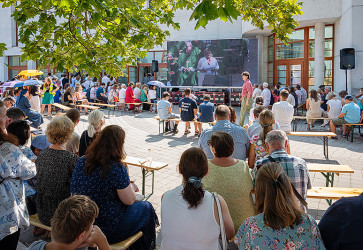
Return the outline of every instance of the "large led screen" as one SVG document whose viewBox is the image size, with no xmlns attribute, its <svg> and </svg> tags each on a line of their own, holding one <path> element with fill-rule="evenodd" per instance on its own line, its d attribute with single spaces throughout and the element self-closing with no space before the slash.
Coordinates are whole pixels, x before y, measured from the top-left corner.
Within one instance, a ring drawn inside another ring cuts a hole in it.
<svg viewBox="0 0 363 250">
<path fill-rule="evenodd" d="M 167 45 L 167 56 L 168 78 L 168 85 L 175 86 L 226 86 L 241 87 L 243 82 L 241 75 L 242 71 L 247 71 L 251 74 L 251 83 L 257 83 L 258 75 L 258 40 L 255 38 L 251 39 L 237 39 L 215 40 L 168 41 Z"/>
</svg>

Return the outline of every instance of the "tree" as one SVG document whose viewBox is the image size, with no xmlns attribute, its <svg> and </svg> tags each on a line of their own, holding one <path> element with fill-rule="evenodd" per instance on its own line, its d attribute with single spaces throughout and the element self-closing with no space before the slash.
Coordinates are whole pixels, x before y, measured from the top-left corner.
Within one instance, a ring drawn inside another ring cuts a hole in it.
<svg viewBox="0 0 363 250">
<path fill-rule="evenodd" d="M 194 9 L 190 19 L 198 20 L 195 29 L 206 26 L 209 21 L 219 18 L 225 22 L 230 21 L 241 16 L 243 20 L 250 21 L 259 28 L 263 29 L 265 21 L 278 38 L 284 41 L 288 39 L 287 35 L 292 32 L 297 23 L 292 16 L 301 14 L 300 5 L 296 0 L 180 0 L 173 1 L 161 0 L 152 0 L 150 6 L 143 0 L 24 0 L 20 1 L 12 0 L 0 0 L 3 7 L 15 6 L 13 17 L 19 27 L 19 42 L 24 43 L 22 60 L 37 60 L 41 66 L 49 65 L 56 66 L 60 72 L 64 69 L 84 70 L 96 76 L 102 70 L 114 75 L 120 75 L 125 67 L 136 63 L 137 58 L 145 57 L 148 50 L 162 44 L 170 33 L 160 27 L 171 27 L 179 30 L 179 24 L 173 21 L 174 12 L 179 9 Z M 5 49 L 4 44 L 0 44 L 0 56 Z"/>
</svg>

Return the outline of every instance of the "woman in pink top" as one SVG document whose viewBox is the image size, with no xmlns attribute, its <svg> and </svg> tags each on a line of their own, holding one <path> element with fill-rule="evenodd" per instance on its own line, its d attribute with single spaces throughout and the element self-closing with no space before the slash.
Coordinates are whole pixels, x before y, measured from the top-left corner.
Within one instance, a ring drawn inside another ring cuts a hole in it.
<svg viewBox="0 0 363 250">
<path fill-rule="evenodd" d="M 134 83 L 132 82 L 131 81 L 128 85 L 128 88 L 126 90 L 125 99 L 125 103 L 141 103 L 139 99 L 136 99 L 134 95 L 133 90 Z M 134 106 L 133 108 L 134 105 L 131 105 L 130 106 L 130 110 L 133 110 Z M 141 106 L 139 105 L 135 105 L 136 107 L 139 107 Z M 136 110 L 138 108 L 135 108 L 135 109 Z"/>
<path fill-rule="evenodd" d="M 242 125 L 243 127 L 246 114 L 251 110 L 253 102 L 252 94 L 253 92 L 253 88 L 251 83 L 249 79 L 250 79 L 250 74 L 246 71 L 242 73 L 242 77 L 244 81 L 244 83 L 242 89 L 242 96 L 241 105 L 240 118 L 239 123 L 241 127 Z"/>
</svg>

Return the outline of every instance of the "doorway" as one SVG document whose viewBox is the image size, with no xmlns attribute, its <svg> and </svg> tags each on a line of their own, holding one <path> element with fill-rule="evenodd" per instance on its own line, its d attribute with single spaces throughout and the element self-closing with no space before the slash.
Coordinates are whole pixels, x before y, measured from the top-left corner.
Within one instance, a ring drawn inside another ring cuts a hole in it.
<svg viewBox="0 0 363 250">
<path fill-rule="evenodd" d="M 304 61 L 302 60 L 288 60 L 290 61 L 280 62 L 278 63 L 276 68 L 277 72 L 276 77 L 277 75 L 277 81 L 275 82 L 280 82 L 282 85 L 287 87 L 291 85 L 301 84 L 306 90 L 308 86 L 306 82 L 305 83 L 304 74 L 305 70 L 304 69 Z"/>
</svg>

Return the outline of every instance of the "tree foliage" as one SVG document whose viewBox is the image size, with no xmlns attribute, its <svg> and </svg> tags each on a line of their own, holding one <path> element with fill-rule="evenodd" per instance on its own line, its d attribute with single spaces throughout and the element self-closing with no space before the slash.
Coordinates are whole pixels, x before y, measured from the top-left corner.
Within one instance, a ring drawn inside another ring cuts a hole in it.
<svg viewBox="0 0 363 250">
<path fill-rule="evenodd" d="M 39 64 L 43 66 L 48 65 L 57 66 L 59 71 L 65 69 L 84 70 L 93 75 L 103 70 L 118 76 L 126 66 L 135 64 L 137 59 L 146 56 L 146 51 L 162 44 L 169 34 L 165 27 L 179 28 L 179 24 L 173 21 L 175 11 L 182 9 L 193 9 L 190 19 L 198 20 L 195 29 L 206 26 L 208 22 L 219 18 L 225 22 L 234 20 L 241 16 L 243 20 L 250 21 L 259 28 L 264 29 L 264 22 L 268 22 L 268 27 L 283 41 L 287 40 L 287 35 L 292 32 L 297 24 L 292 16 L 301 14 L 300 5 L 294 0 L 178 0 L 174 1 L 160 0 L 152 0 L 150 7 L 145 0 L 24 0 L 20 1 L 12 0 L 0 0 L 3 7 L 15 6 L 13 16 L 19 27 L 19 41 L 24 45 L 22 60 L 38 60 Z M 0 43 L 0 56 L 5 49 L 5 45 Z"/>
</svg>

